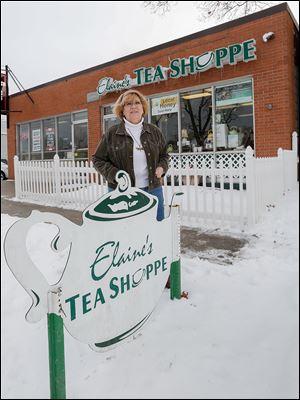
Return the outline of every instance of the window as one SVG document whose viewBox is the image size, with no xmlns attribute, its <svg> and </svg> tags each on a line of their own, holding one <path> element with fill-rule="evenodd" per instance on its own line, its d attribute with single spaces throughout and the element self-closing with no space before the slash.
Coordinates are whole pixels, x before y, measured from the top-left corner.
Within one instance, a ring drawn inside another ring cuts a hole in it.
<svg viewBox="0 0 300 400">
<path fill-rule="evenodd" d="M 87 126 L 87 122 L 80 122 L 82 123 L 78 123 L 74 124 L 74 158 L 77 160 L 86 160 L 88 157 L 88 147 Z"/>
<path fill-rule="evenodd" d="M 58 154 L 61 159 L 72 159 L 73 157 L 72 144 L 72 131 L 71 116 L 69 113 L 68 115 L 62 116 L 57 118 L 58 124 Z"/>
<path fill-rule="evenodd" d="M 73 123 L 74 143 L 74 159 L 79 161 L 80 160 L 88 160 L 88 121 L 87 123 L 88 116 L 87 111 L 77 112 L 72 114 Z"/>
<path fill-rule="evenodd" d="M 215 97 L 216 99 L 216 150 L 226 150 L 243 149 L 250 145 L 254 149 L 253 124 L 253 106 L 252 85 L 251 81 L 250 81 L 216 87 Z"/>
<path fill-rule="evenodd" d="M 81 112 L 77 112 L 72 114 L 73 118 L 73 122 L 82 121 L 87 121 L 88 117 L 87 111 L 79 111 Z"/>
<path fill-rule="evenodd" d="M 181 133 L 180 137 L 181 143 L 181 152 L 201 151 L 204 150 L 209 151 L 213 150 L 212 114 L 212 88 L 208 88 L 199 90 L 195 92 L 188 92 L 181 95 Z"/>
<path fill-rule="evenodd" d="M 113 114 L 112 106 L 104 106 L 103 109 L 103 133 L 106 134 L 111 127 L 120 123 L 119 119 Z"/>
<path fill-rule="evenodd" d="M 70 114 L 66 114 L 62 116 L 49 118 L 39 121 L 34 121 L 28 124 L 22 124 L 17 126 L 17 147 L 20 160 L 38 160 L 43 159 L 47 160 L 52 159 L 56 153 L 59 155 L 60 159 L 72 159 L 88 160 L 88 115 L 86 110 Z"/>
<path fill-rule="evenodd" d="M 113 112 L 113 107 L 111 106 L 105 106 L 104 105 L 103 110 L 104 115 L 114 115 Z"/>
<path fill-rule="evenodd" d="M 163 134 L 165 138 L 167 145 L 167 150 L 169 153 L 178 152 L 179 148 L 178 135 L 178 98 L 177 94 L 151 99 L 151 123 L 159 127 Z"/>
<path fill-rule="evenodd" d="M 30 123 L 30 134 L 31 152 L 30 159 L 33 160 L 41 160 L 42 150 L 42 144 L 41 125 L 41 121 L 37 121 L 35 122 Z"/>
<path fill-rule="evenodd" d="M 19 152 L 20 160 L 29 160 L 29 124 L 23 124 L 25 125 L 20 125 L 19 130 Z"/>
<path fill-rule="evenodd" d="M 55 120 L 54 118 L 50 118 L 43 121 L 43 135 L 44 155 L 43 159 L 53 159 L 54 156 L 56 152 L 56 141 L 55 124 Z"/>
</svg>

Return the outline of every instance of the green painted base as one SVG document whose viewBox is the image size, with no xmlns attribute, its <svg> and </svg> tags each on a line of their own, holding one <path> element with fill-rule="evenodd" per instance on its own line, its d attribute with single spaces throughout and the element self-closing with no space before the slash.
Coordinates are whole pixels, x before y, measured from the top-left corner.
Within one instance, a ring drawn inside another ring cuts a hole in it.
<svg viewBox="0 0 300 400">
<path fill-rule="evenodd" d="M 171 263 L 170 282 L 170 297 L 172 301 L 174 298 L 179 299 L 181 298 L 181 270 L 180 259 Z"/>
<path fill-rule="evenodd" d="M 50 387 L 50 399 L 66 399 L 65 371 L 64 346 L 64 332 L 63 321 L 61 317 L 53 313 L 47 313 L 48 327 L 48 334 L 49 356 Z"/>
</svg>

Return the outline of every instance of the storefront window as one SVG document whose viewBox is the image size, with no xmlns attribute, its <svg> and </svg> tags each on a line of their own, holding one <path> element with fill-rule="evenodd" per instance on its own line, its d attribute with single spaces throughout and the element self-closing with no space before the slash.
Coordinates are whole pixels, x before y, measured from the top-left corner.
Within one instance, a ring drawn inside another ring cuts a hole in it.
<svg viewBox="0 0 300 400">
<path fill-rule="evenodd" d="M 104 106 L 103 109 L 103 130 L 104 134 L 106 134 L 112 126 L 116 125 L 121 122 L 119 120 L 113 113 L 112 106 Z"/>
<path fill-rule="evenodd" d="M 81 112 L 77 112 L 72 114 L 73 118 L 73 122 L 87 120 L 88 118 L 88 116 L 87 111 L 79 111 Z"/>
<path fill-rule="evenodd" d="M 38 122 L 34 122 L 30 123 L 30 127 L 31 137 L 30 135 L 31 141 L 30 139 L 31 147 L 31 152 L 30 159 L 33 160 L 39 160 L 43 157 L 41 157 L 42 153 L 42 142 L 41 125 L 41 121 L 36 121 Z"/>
<path fill-rule="evenodd" d="M 33 122 L 26 124 L 18 125 L 17 130 L 17 148 L 21 160 L 39 160 L 43 159 L 48 160 L 53 158 L 55 154 L 59 155 L 60 159 L 72 159 L 88 160 L 88 116 L 87 111 L 80 111 L 74 113 Z"/>
<path fill-rule="evenodd" d="M 47 119 L 43 121 L 43 133 L 44 153 L 44 159 L 53 159 L 54 156 L 56 152 L 56 143 L 55 124 L 55 120 L 56 119 L 52 118 L 51 119 Z"/>
<path fill-rule="evenodd" d="M 181 132 L 180 136 L 181 144 L 181 152 L 204 151 L 213 151 L 212 113 L 212 88 L 200 89 L 196 92 L 189 92 L 181 95 Z"/>
<path fill-rule="evenodd" d="M 88 157 L 88 139 L 87 126 L 87 122 L 80 122 L 82 123 L 78 123 L 74 124 L 74 158 L 77 160 L 86 160 Z"/>
<path fill-rule="evenodd" d="M 113 107 L 111 106 L 105 106 L 104 105 L 103 110 L 104 115 L 114 115 L 113 112 Z"/>
<path fill-rule="evenodd" d="M 69 113 L 68 115 L 62 116 L 57 118 L 58 122 L 58 154 L 61 159 L 73 159 L 72 144 L 72 131 L 71 116 Z"/>
<path fill-rule="evenodd" d="M 23 124 L 25 125 L 20 125 L 19 136 L 19 142 L 20 160 L 29 160 L 29 124 Z"/>
<path fill-rule="evenodd" d="M 252 85 L 251 81 L 216 87 L 215 98 L 216 96 L 216 150 L 238 150 L 246 148 L 248 146 L 254 148 L 253 127 L 253 106 Z"/>
<path fill-rule="evenodd" d="M 105 118 L 104 121 L 104 134 L 108 132 L 111 127 L 118 124 L 119 123 L 121 122 L 115 117 L 113 116 L 109 118 Z"/>
<path fill-rule="evenodd" d="M 178 132 L 178 98 L 177 94 L 151 99 L 151 123 L 159 127 L 164 135 L 167 145 L 167 151 L 170 153 L 177 152 L 179 151 Z"/>
</svg>

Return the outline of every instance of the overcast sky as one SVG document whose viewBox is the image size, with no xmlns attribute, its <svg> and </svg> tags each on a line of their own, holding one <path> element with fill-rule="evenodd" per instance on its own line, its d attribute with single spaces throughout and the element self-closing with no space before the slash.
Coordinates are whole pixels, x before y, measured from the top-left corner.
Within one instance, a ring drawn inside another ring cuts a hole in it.
<svg viewBox="0 0 300 400">
<path fill-rule="evenodd" d="M 103 1 L 99 2 L 81 1 L 68 2 L 62 1 L 1 1 L 1 67 L 8 65 L 26 90 L 38 85 L 115 59 L 130 54 L 158 45 L 207 28 L 216 24 L 212 19 L 204 23 L 199 22 L 197 9 L 192 1 L 180 2 L 167 15 L 161 16 L 152 13 L 143 7 L 142 1 L 133 2 Z M 287 2 L 299 22 L 299 2 Z M 10 78 L 9 85 L 10 94 L 19 91 Z"/>
</svg>

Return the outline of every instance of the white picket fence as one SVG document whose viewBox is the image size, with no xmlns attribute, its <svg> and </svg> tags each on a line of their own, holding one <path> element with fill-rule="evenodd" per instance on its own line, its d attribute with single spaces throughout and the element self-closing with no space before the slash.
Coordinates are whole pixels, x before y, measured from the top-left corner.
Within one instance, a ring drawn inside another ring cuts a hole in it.
<svg viewBox="0 0 300 400">
<path fill-rule="evenodd" d="M 166 208 L 166 212 L 175 193 L 184 193 L 180 201 L 183 224 L 192 225 L 202 223 L 215 227 L 229 225 L 233 227 L 241 227 L 250 226 L 257 222 L 268 205 L 275 205 L 279 198 L 287 191 L 297 186 L 297 132 L 292 134 L 292 150 L 286 150 L 278 149 L 278 157 L 255 158 L 252 150 L 249 146 L 244 153 L 220 153 L 216 159 L 209 153 L 201 153 L 178 155 L 172 155 L 168 172 L 164 178 L 163 185 Z M 14 159 L 16 199 L 47 205 L 83 210 L 107 192 L 107 183 L 94 169 L 92 162 L 79 162 L 62 160 L 56 155 L 52 161 L 19 161 L 16 155 Z"/>
</svg>

